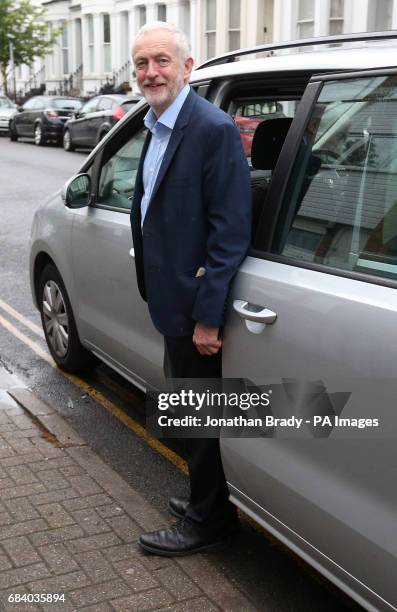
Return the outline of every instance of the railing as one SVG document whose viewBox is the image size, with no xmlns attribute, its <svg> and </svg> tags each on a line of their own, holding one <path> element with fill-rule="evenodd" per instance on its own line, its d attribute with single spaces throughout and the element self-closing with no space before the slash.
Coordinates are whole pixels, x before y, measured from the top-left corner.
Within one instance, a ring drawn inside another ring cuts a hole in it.
<svg viewBox="0 0 397 612">
<path fill-rule="evenodd" d="M 32 76 L 16 94 L 15 101 L 20 105 L 34 95 L 38 95 L 44 93 L 45 89 L 45 66 L 43 65 L 40 69 L 35 72 Z"/>
<path fill-rule="evenodd" d="M 111 77 L 107 76 L 105 80 L 100 80 L 100 86 L 99 93 L 105 94 L 108 93 L 126 93 L 131 90 L 130 84 L 130 80 L 132 76 L 132 64 L 130 60 L 127 60 L 118 70 L 113 72 Z"/>
<path fill-rule="evenodd" d="M 76 70 L 67 77 L 62 80 L 58 82 L 58 87 L 55 91 L 56 94 L 63 95 L 67 95 L 80 96 L 82 87 L 83 65 L 82 64 L 76 68 Z"/>
</svg>

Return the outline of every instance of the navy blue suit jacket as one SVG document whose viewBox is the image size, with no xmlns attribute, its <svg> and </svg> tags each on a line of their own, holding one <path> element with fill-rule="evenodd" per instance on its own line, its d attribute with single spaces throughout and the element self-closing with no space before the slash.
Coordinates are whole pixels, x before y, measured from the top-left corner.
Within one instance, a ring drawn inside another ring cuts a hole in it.
<svg viewBox="0 0 397 612">
<path fill-rule="evenodd" d="M 223 326 L 225 306 L 231 281 L 249 246 L 251 226 L 251 195 L 248 164 L 243 151 L 239 133 L 231 117 L 191 90 L 179 114 L 160 168 L 141 231 L 141 201 L 143 194 L 143 162 L 151 136 L 149 131 L 140 159 L 131 212 L 131 220 L 138 285 L 142 297 L 147 301 L 153 323 L 162 334 L 168 336 L 190 336 L 197 321 L 214 327 Z M 198 267 L 205 267 L 205 276 L 195 277 Z"/>
</svg>

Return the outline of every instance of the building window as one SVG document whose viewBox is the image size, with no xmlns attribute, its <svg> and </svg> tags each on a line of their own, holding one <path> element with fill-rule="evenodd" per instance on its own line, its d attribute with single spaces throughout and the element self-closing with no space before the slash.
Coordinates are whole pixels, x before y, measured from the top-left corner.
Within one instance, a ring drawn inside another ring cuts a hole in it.
<svg viewBox="0 0 397 612">
<path fill-rule="evenodd" d="M 240 48 L 240 0 L 229 0 L 229 21 L 228 44 L 228 49 L 231 51 Z"/>
<path fill-rule="evenodd" d="M 104 58 L 104 72 L 111 72 L 111 43 L 110 20 L 110 14 L 103 14 L 103 36 Z"/>
<path fill-rule="evenodd" d="M 66 21 L 63 21 L 62 24 L 61 45 L 62 57 L 62 72 L 64 75 L 69 74 L 69 66 L 68 55 L 69 51 L 68 46 L 68 25 Z"/>
<path fill-rule="evenodd" d="M 145 25 L 146 21 L 146 7 L 144 6 L 138 6 L 137 9 L 137 19 L 138 29 Z"/>
<path fill-rule="evenodd" d="M 216 51 L 216 0 L 206 0 L 206 28 L 205 32 L 206 44 L 206 55 L 207 59 L 215 56 Z"/>
<path fill-rule="evenodd" d="M 93 15 L 88 15 L 87 18 L 88 42 L 88 69 L 89 73 L 94 72 L 94 30 Z"/>
<path fill-rule="evenodd" d="M 392 16 L 393 0 L 370 0 L 368 7 L 368 31 L 379 31 L 390 30 L 392 27 Z"/>
<path fill-rule="evenodd" d="M 158 4 L 157 7 L 157 20 L 165 23 L 167 15 L 166 5 L 164 4 Z"/>
<path fill-rule="evenodd" d="M 344 19 L 344 0 L 331 0 L 330 9 L 329 27 L 329 31 L 330 35 L 337 35 L 343 33 Z"/>
<path fill-rule="evenodd" d="M 308 38 L 313 37 L 314 33 L 314 19 L 315 15 L 314 4 L 314 0 L 300 0 L 299 3 L 298 19 L 297 24 L 297 34 L 299 39 Z"/>
</svg>

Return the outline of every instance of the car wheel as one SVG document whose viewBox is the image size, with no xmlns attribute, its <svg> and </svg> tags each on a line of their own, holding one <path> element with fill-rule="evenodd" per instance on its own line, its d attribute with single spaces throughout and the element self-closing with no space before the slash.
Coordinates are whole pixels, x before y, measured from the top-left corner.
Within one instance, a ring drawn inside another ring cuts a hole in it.
<svg viewBox="0 0 397 612">
<path fill-rule="evenodd" d="M 73 144 L 70 132 L 67 128 L 64 133 L 63 138 L 63 147 L 65 151 L 67 151 L 71 152 L 75 150 L 75 146 Z"/>
<path fill-rule="evenodd" d="M 49 350 L 57 365 L 65 371 L 76 373 L 84 370 L 96 363 L 94 355 L 84 348 L 79 339 L 71 304 L 61 277 L 57 269 L 53 264 L 49 263 L 45 267 L 39 280 L 38 301 L 44 333 Z"/>
<path fill-rule="evenodd" d="M 41 124 L 37 123 L 35 126 L 34 131 L 34 143 L 38 146 L 42 146 L 46 143 L 44 136 Z"/>
<path fill-rule="evenodd" d="M 109 130 L 104 130 L 100 132 L 97 139 L 97 144 L 105 137 Z"/>
<path fill-rule="evenodd" d="M 10 140 L 14 142 L 18 140 L 18 135 L 16 131 L 15 126 L 13 122 L 10 122 L 9 127 L 9 136 Z"/>
</svg>

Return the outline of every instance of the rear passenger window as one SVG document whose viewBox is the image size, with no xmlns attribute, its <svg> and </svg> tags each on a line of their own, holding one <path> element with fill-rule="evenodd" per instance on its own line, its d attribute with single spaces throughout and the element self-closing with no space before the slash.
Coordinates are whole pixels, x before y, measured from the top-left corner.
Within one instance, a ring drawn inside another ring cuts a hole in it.
<svg viewBox="0 0 397 612">
<path fill-rule="evenodd" d="M 259 99 L 251 99 L 247 100 L 241 99 L 234 99 L 229 112 L 232 116 L 239 130 L 245 154 L 251 165 L 251 154 L 253 138 L 257 127 L 260 123 L 276 118 L 288 117 L 292 118 L 294 117 L 297 104 L 297 100 Z"/>
<path fill-rule="evenodd" d="M 241 140 L 250 170 L 252 203 L 252 237 L 254 237 L 266 200 L 269 189 L 273 171 L 282 145 L 297 107 L 298 100 L 277 99 L 269 96 L 259 97 L 234 98 L 230 104 L 229 111 L 239 129 Z"/>
<path fill-rule="evenodd" d="M 397 76 L 377 76 L 358 79 L 335 80 L 324 85 L 301 145 L 288 191 L 290 218 L 285 225 L 280 253 L 299 261 L 324 265 L 334 268 L 397 279 Z"/>
</svg>

